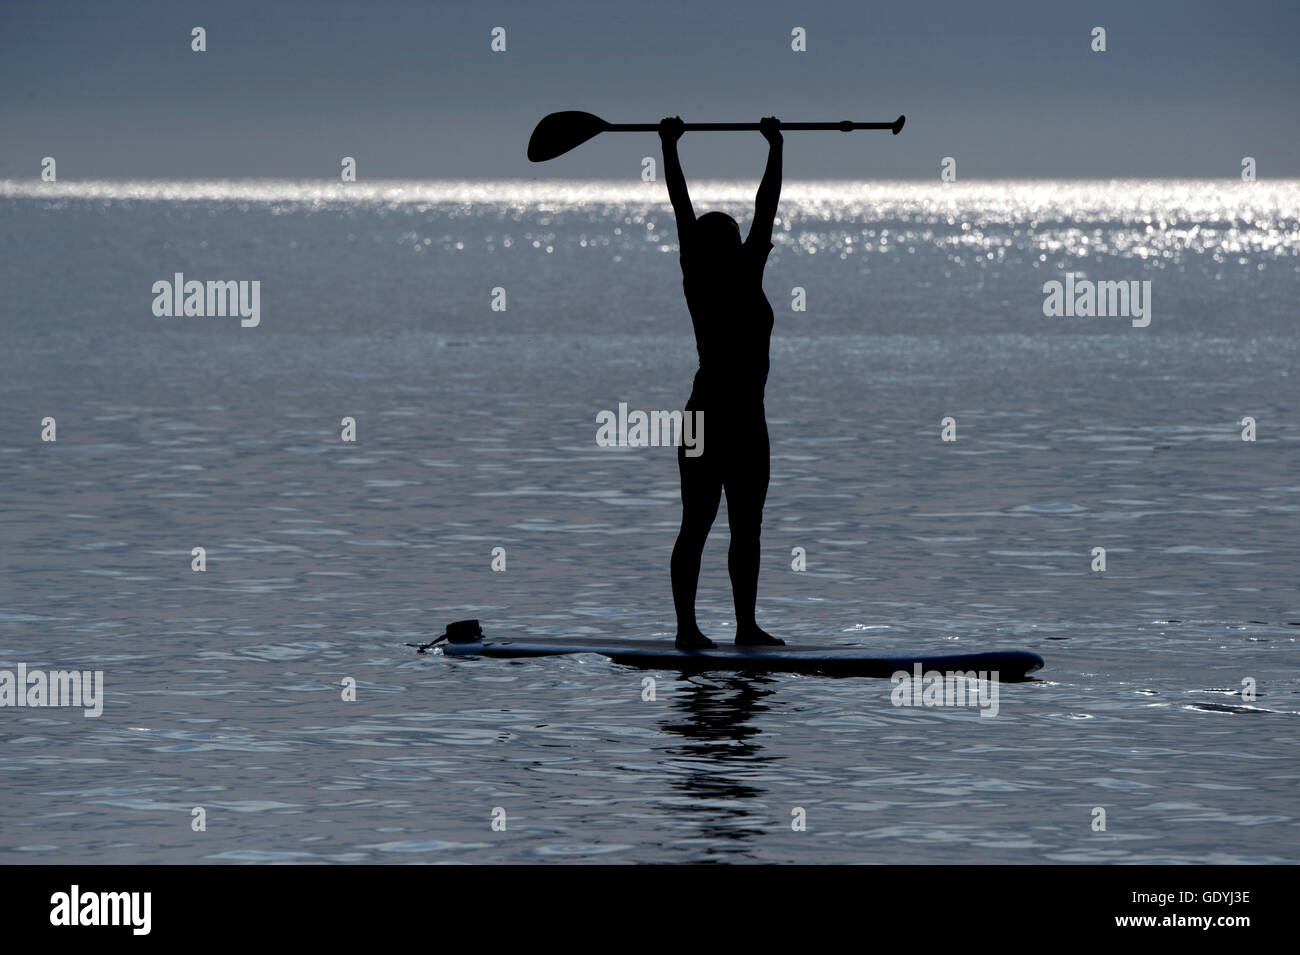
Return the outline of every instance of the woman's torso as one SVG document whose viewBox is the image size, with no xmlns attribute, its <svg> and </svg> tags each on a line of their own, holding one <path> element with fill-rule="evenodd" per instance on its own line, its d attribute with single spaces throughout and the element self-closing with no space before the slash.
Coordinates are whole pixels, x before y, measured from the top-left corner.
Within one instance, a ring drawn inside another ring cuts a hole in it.
<svg viewBox="0 0 1300 955">
<path fill-rule="evenodd" d="M 687 247 L 682 252 L 683 285 L 694 328 L 699 362 L 692 399 L 694 407 L 761 405 L 769 367 L 769 345 L 775 314 L 762 289 L 762 273 L 772 243 L 745 242 L 733 267 L 721 268 Z"/>
</svg>

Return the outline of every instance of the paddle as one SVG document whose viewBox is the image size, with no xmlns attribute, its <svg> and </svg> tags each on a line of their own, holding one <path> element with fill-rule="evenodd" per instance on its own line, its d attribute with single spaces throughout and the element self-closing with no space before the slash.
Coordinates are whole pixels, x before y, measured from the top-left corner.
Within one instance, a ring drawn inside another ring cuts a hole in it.
<svg viewBox="0 0 1300 955">
<path fill-rule="evenodd" d="M 652 132 L 658 130 L 660 124 L 613 124 L 585 111 L 562 111 L 547 115 L 536 126 L 528 143 L 527 154 L 530 161 L 541 162 L 552 159 L 573 149 L 603 132 Z M 896 136 L 904 125 L 905 117 L 900 115 L 894 122 L 861 123 L 846 121 L 836 122 L 780 123 L 781 130 L 835 130 L 846 131 L 866 129 L 891 130 Z M 761 126 L 757 123 L 684 123 L 683 128 L 687 131 L 757 131 Z"/>
</svg>

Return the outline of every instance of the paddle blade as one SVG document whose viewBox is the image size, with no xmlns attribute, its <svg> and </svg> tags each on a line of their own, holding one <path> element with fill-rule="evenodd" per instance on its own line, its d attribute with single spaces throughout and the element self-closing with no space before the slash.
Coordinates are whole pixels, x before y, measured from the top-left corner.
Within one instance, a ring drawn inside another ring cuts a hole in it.
<svg viewBox="0 0 1300 955">
<path fill-rule="evenodd" d="M 540 121 L 531 135 L 527 149 L 527 158 L 533 162 L 543 162 L 568 152 L 609 128 L 609 124 L 595 115 L 580 111 L 563 111 L 549 114 Z"/>
</svg>

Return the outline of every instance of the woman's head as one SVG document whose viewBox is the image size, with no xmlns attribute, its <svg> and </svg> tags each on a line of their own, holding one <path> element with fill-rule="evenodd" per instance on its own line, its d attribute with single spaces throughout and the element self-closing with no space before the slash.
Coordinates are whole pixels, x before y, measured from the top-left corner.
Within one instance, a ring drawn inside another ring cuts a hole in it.
<svg viewBox="0 0 1300 955">
<path fill-rule="evenodd" d="M 739 253 L 742 243 L 739 226 L 731 216 L 721 212 L 710 212 L 698 217 L 696 224 L 698 245 L 709 254 L 722 258 L 729 258 Z"/>
</svg>

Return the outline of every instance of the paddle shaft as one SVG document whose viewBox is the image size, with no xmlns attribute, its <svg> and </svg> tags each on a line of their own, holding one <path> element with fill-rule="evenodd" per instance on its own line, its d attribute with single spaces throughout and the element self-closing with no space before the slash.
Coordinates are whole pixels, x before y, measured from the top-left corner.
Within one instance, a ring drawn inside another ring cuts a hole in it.
<svg viewBox="0 0 1300 955">
<path fill-rule="evenodd" d="M 642 123 L 611 124 L 592 114 L 582 111 L 562 111 L 546 115 L 537 125 L 528 143 L 527 154 L 530 161 L 539 162 L 550 160 L 575 148 L 603 132 L 653 132 L 661 129 L 662 124 Z M 896 135 L 904 126 L 905 116 L 899 116 L 893 123 L 848 121 L 813 123 L 779 123 L 778 128 L 788 130 L 836 130 L 848 132 L 854 130 L 889 130 Z M 744 123 L 681 123 L 681 131 L 762 131 L 763 123 Z"/>
<path fill-rule="evenodd" d="M 780 130 L 839 130 L 844 131 L 872 129 L 877 130 L 893 129 L 895 123 L 841 121 L 831 122 L 780 123 Z M 762 127 L 757 123 L 683 123 L 684 131 L 758 131 Z M 604 131 L 657 132 L 661 126 L 657 123 L 643 124 L 621 123 L 611 123 L 604 126 Z"/>
</svg>

